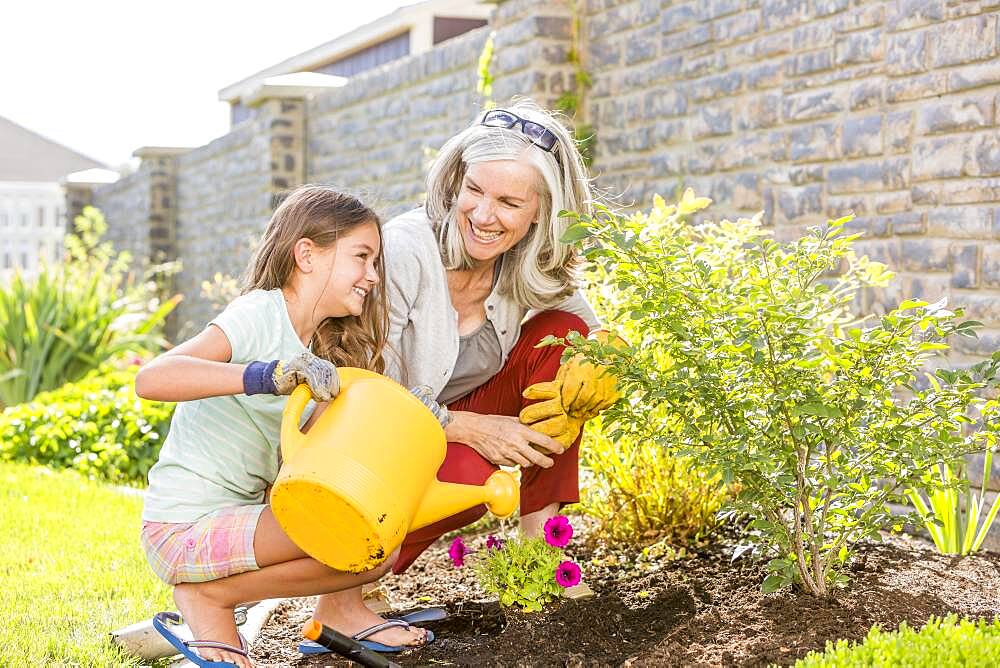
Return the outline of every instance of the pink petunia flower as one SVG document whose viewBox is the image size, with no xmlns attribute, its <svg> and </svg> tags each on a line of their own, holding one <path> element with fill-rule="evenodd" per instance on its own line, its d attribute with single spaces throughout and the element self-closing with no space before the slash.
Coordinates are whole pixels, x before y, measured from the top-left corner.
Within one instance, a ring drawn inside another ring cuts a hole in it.
<svg viewBox="0 0 1000 668">
<path fill-rule="evenodd" d="M 577 585 L 581 580 L 581 569 L 575 562 L 567 560 L 560 563 L 556 569 L 555 578 L 558 584 L 565 588 L 571 587 Z"/>
<path fill-rule="evenodd" d="M 545 539 L 548 544 L 558 548 L 562 548 L 566 546 L 573 535 L 573 529 L 567 517 L 563 515 L 558 515 L 547 520 L 544 526 Z"/>
<path fill-rule="evenodd" d="M 493 535 L 489 535 L 487 539 L 486 546 L 487 550 L 498 549 L 502 549 L 504 541 L 501 539 Z"/>
<path fill-rule="evenodd" d="M 456 537 L 452 542 L 449 551 L 449 557 L 451 558 L 453 565 L 457 568 L 463 567 L 465 556 L 471 553 L 471 551 L 465 544 L 461 537 Z"/>
</svg>

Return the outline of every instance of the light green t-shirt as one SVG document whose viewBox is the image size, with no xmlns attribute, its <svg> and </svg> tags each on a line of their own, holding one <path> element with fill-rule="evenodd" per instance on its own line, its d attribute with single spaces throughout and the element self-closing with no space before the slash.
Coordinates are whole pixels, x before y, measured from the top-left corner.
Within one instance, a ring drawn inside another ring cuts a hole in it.
<svg viewBox="0 0 1000 668">
<path fill-rule="evenodd" d="M 157 462 L 149 472 L 149 487 L 145 495 L 143 520 L 174 523 L 193 522 L 213 511 L 228 507 L 262 503 L 266 487 L 274 481 L 278 472 L 278 454 L 281 417 L 287 396 L 237 394 L 178 403 Z M 219 327 L 227 337 L 232 349 L 231 362 L 244 364 L 253 361 L 285 360 L 307 350 L 296 334 L 289 318 L 281 289 L 255 290 L 234 300 L 211 324 Z M 305 416 L 312 411 L 311 401 Z"/>
</svg>

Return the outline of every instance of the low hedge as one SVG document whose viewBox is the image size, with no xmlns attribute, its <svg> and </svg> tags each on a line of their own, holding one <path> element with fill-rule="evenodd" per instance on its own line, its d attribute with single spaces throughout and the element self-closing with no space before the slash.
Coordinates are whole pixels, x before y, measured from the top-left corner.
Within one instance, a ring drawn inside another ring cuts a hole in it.
<svg viewBox="0 0 1000 668">
<path fill-rule="evenodd" d="M 855 668 L 876 666 L 884 668 L 896 667 L 921 668 L 963 667 L 968 668 L 994 668 L 1000 665 L 1000 619 L 971 621 L 967 619 L 959 620 L 954 614 L 942 619 L 932 617 L 922 629 L 917 631 L 902 623 L 898 631 L 884 632 L 874 627 L 862 643 L 852 643 L 845 640 L 827 643 L 826 651 L 822 653 L 812 652 L 795 664 L 795 668 Z"/>
<path fill-rule="evenodd" d="M 120 370 L 105 364 L 78 381 L 38 395 L 31 401 L 6 408 L 0 415 L 0 459 L 24 461 L 53 467 L 74 469 L 94 479 L 127 484 L 145 484 L 147 472 L 155 462 L 175 405 L 138 399 L 134 391 L 135 366 Z"/>
</svg>

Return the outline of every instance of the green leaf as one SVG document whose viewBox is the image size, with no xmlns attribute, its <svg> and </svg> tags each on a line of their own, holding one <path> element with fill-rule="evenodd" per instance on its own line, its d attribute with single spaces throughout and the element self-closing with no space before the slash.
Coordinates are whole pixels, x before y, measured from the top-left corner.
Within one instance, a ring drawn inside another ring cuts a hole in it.
<svg viewBox="0 0 1000 668">
<path fill-rule="evenodd" d="M 582 223 L 577 223 L 570 226 L 563 234 L 560 240 L 562 243 L 571 244 L 586 238 L 590 237 L 592 233 L 588 226 Z"/>
<path fill-rule="evenodd" d="M 761 587 L 762 593 L 767 594 L 771 593 L 780 589 L 787 584 L 786 579 L 782 576 L 773 572 L 765 578 Z"/>
</svg>

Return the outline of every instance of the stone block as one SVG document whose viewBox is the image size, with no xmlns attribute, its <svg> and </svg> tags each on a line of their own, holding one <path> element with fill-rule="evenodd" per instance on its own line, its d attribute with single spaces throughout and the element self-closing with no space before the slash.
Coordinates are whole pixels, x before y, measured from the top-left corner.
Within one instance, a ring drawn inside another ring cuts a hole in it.
<svg viewBox="0 0 1000 668">
<path fill-rule="evenodd" d="M 838 150 L 838 126 L 833 123 L 818 123 L 794 128 L 789 132 L 790 147 L 789 156 L 793 162 L 811 162 L 831 160 L 839 157 Z"/>
<path fill-rule="evenodd" d="M 661 2 L 658 0 L 640 0 L 637 14 L 635 19 L 634 26 L 643 26 L 658 20 L 661 16 Z"/>
<path fill-rule="evenodd" d="M 995 288 L 1000 287 L 1000 244 L 991 243 L 983 245 L 980 263 L 980 267 L 982 287 L 989 288 Z"/>
<path fill-rule="evenodd" d="M 620 44 L 603 39 L 589 41 L 587 46 L 589 59 L 589 65 L 596 71 L 606 70 L 620 65 L 622 58 L 622 48 Z"/>
<path fill-rule="evenodd" d="M 935 203 L 948 204 L 960 204 L 1000 202 L 1000 179 L 966 179 L 946 181 L 938 185 L 935 194 Z"/>
<path fill-rule="evenodd" d="M 689 79 L 701 77 L 713 72 L 721 72 L 725 70 L 727 65 L 726 57 L 724 53 L 713 52 L 699 57 L 687 58 L 682 62 L 681 71 L 682 76 Z"/>
<path fill-rule="evenodd" d="M 835 89 L 833 90 L 809 91 L 789 96 L 784 100 L 783 109 L 783 118 L 787 121 L 800 121 L 818 118 L 843 111 L 847 106 L 847 89 Z"/>
<path fill-rule="evenodd" d="M 995 130 L 977 135 L 972 139 L 966 156 L 964 172 L 972 176 L 987 176 L 1000 175 L 1000 137 Z"/>
<path fill-rule="evenodd" d="M 889 214 L 894 213 L 907 212 L 912 209 L 913 203 L 910 190 L 895 191 L 875 193 L 872 197 L 872 204 L 876 212 L 880 214 Z"/>
<path fill-rule="evenodd" d="M 1000 61 L 992 61 L 984 63 L 964 66 L 948 72 L 948 91 L 955 92 L 1000 83 Z"/>
<path fill-rule="evenodd" d="M 745 72 L 745 80 L 748 89 L 759 89 L 768 88 L 780 85 L 782 81 L 782 65 L 775 63 L 764 63 L 748 68 Z"/>
<path fill-rule="evenodd" d="M 785 59 L 785 71 L 790 76 L 801 76 L 827 70 L 832 69 L 834 65 L 834 53 L 831 48 L 807 53 L 792 55 Z"/>
<path fill-rule="evenodd" d="M 897 0 L 893 3 L 889 3 L 889 14 L 887 20 L 887 25 L 890 31 L 904 30 L 942 21 L 945 17 L 944 6 L 944 0 Z"/>
<path fill-rule="evenodd" d="M 593 17 L 587 22 L 588 39 L 601 39 L 624 30 L 634 27 L 633 17 L 629 7 L 621 6 Z"/>
<path fill-rule="evenodd" d="M 850 0 L 814 0 L 813 4 L 814 12 L 817 17 L 822 17 L 827 16 L 841 12 L 847 9 L 850 4 Z"/>
<path fill-rule="evenodd" d="M 886 85 L 886 102 L 895 103 L 919 99 L 927 97 L 941 95 L 946 92 L 947 84 L 947 74 L 943 72 L 929 72 L 925 74 L 909 78 L 891 81 Z"/>
<path fill-rule="evenodd" d="M 740 72 L 728 72 L 723 74 L 709 76 L 692 82 L 690 88 L 692 99 L 699 101 L 709 100 L 732 95 L 742 88 L 743 76 Z"/>
<path fill-rule="evenodd" d="M 786 187 L 778 190 L 778 208 L 784 221 L 794 222 L 802 218 L 810 217 L 814 218 L 823 213 L 822 186 L 817 184 L 800 187 Z"/>
<path fill-rule="evenodd" d="M 911 238 L 901 238 L 900 243 L 900 268 L 905 271 L 924 272 L 939 272 L 948 271 L 950 257 L 949 244 L 946 240 Z"/>
<path fill-rule="evenodd" d="M 927 70 L 927 31 L 897 33 L 889 35 L 886 59 L 887 73 L 894 76 L 919 73 Z"/>
<path fill-rule="evenodd" d="M 758 36 L 752 40 L 738 44 L 733 49 L 733 53 L 741 59 L 759 62 L 781 55 L 789 53 L 793 51 L 791 32 L 784 31 L 776 33 Z"/>
<path fill-rule="evenodd" d="M 688 105 L 686 96 L 675 88 L 669 88 L 664 90 L 656 90 L 648 92 L 643 96 L 643 118 L 647 120 L 653 120 L 665 117 L 681 116 L 687 112 Z"/>
<path fill-rule="evenodd" d="M 824 178 L 823 166 L 819 164 L 815 164 L 809 165 L 804 165 L 788 166 L 786 170 L 788 182 L 794 185 L 799 185 L 822 182 Z"/>
<path fill-rule="evenodd" d="M 938 203 L 940 185 L 932 183 L 925 184 L 914 184 L 911 188 L 911 197 L 915 205 L 934 205 Z"/>
<path fill-rule="evenodd" d="M 827 182 L 829 192 L 835 194 L 855 192 L 875 192 L 886 189 L 901 190 L 909 185 L 910 158 L 894 158 L 876 162 L 852 163 L 828 167 Z"/>
<path fill-rule="evenodd" d="M 700 45 L 710 42 L 712 37 L 711 28 L 710 24 L 700 24 L 688 30 L 667 34 L 662 39 L 662 45 L 664 52 L 673 52 L 685 50 Z"/>
<path fill-rule="evenodd" d="M 731 134 L 733 126 L 731 106 L 711 105 L 702 105 L 690 124 L 692 138 L 697 139 Z"/>
<path fill-rule="evenodd" d="M 981 15 L 939 24 L 929 28 L 930 52 L 929 63 L 932 68 L 940 68 L 993 58 L 997 53 L 997 15 Z"/>
<path fill-rule="evenodd" d="M 977 292 L 961 292 L 952 294 L 949 303 L 954 306 L 964 308 L 964 319 L 977 320 L 989 327 L 995 327 L 1000 325 L 1000 300 L 994 295 Z M 1000 273 L 988 268 L 986 258 L 988 248 L 984 247 L 980 276 L 980 280 L 983 287 L 1000 287 Z M 1000 270 L 1000 265 L 994 267 Z"/>
<path fill-rule="evenodd" d="M 776 92 L 742 97 L 737 107 L 736 128 L 742 130 L 772 127 L 780 123 L 780 114 L 782 95 Z"/>
<path fill-rule="evenodd" d="M 880 79 L 870 79 L 861 81 L 851 86 L 850 90 L 849 99 L 850 109 L 855 111 L 862 110 L 881 105 L 883 97 L 884 80 Z"/>
<path fill-rule="evenodd" d="M 888 219 L 884 217 L 859 215 L 845 224 L 845 232 L 850 233 L 862 233 L 866 239 L 886 237 L 889 233 L 889 226 Z"/>
<path fill-rule="evenodd" d="M 653 127 L 653 141 L 657 144 L 669 144 L 682 142 L 688 140 L 687 125 L 685 120 L 657 120 Z"/>
<path fill-rule="evenodd" d="M 992 231 L 993 214 L 992 209 L 984 207 L 951 206 L 938 208 L 927 211 L 928 228 L 927 233 L 932 236 L 937 236 L 955 238 L 970 238 L 985 239 L 990 238 Z"/>
<path fill-rule="evenodd" d="M 950 287 L 957 288 L 978 288 L 977 270 L 979 245 L 974 243 L 952 243 L 949 248 L 951 269 Z"/>
<path fill-rule="evenodd" d="M 633 33 L 626 42 L 625 61 L 625 65 L 633 65 L 656 57 L 658 45 L 655 36 L 656 30 L 644 29 Z"/>
<path fill-rule="evenodd" d="M 880 25 L 883 23 L 885 13 L 884 8 L 881 4 L 873 4 L 859 7 L 839 16 L 834 23 L 835 30 L 839 32 L 850 32 Z"/>
<path fill-rule="evenodd" d="M 920 106 L 917 113 L 916 132 L 920 134 L 933 134 L 966 130 L 973 130 L 993 125 L 993 99 L 991 95 L 965 98 L 950 97 L 938 102 L 928 103 Z"/>
<path fill-rule="evenodd" d="M 826 205 L 824 213 L 829 219 L 836 219 L 846 215 L 852 214 L 858 217 L 864 217 L 871 213 L 865 196 L 861 194 L 849 194 L 840 196 L 830 195 L 826 197 Z M 886 224 L 885 231 L 887 232 L 888 228 Z"/>
<path fill-rule="evenodd" d="M 714 42 L 721 43 L 740 40 L 756 33 L 760 28 L 760 15 L 756 12 L 742 12 L 738 14 L 713 22 Z"/>
<path fill-rule="evenodd" d="M 861 157 L 881 154 L 883 150 L 881 129 L 882 119 L 879 114 L 862 118 L 853 118 L 844 121 L 841 134 L 842 148 L 843 157 Z"/>
<path fill-rule="evenodd" d="M 910 150 L 912 131 L 912 111 L 900 111 L 890 113 L 886 115 L 885 124 L 885 147 L 887 152 L 894 153 L 906 152 Z"/>
<path fill-rule="evenodd" d="M 668 176 L 678 176 L 685 173 L 685 159 L 682 152 L 677 151 L 658 154 L 651 158 L 650 162 L 651 172 L 650 176 L 654 178 Z"/>
<path fill-rule="evenodd" d="M 760 186 L 760 176 L 753 173 L 736 174 L 732 179 L 732 192 L 730 200 L 733 207 L 740 210 L 751 210 L 755 212 L 763 209 L 764 204 Z"/>
<path fill-rule="evenodd" d="M 893 234 L 901 236 L 906 235 L 922 235 L 926 233 L 927 226 L 925 213 L 920 212 L 905 212 L 896 215 L 885 217 Z"/>
<path fill-rule="evenodd" d="M 718 152 L 718 147 L 710 145 L 697 145 L 694 150 L 687 155 L 686 159 L 687 171 L 692 174 L 708 174 L 718 169 L 725 169 L 720 166 L 723 154 Z"/>
<path fill-rule="evenodd" d="M 743 9 L 744 0 L 703 0 L 701 8 L 702 16 L 702 20 L 711 20 L 738 12 Z"/>
<path fill-rule="evenodd" d="M 699 2 L 688 2 L 681 4 L 675 5 L 662 10 L 660 21 L 660 25 L 662 33 L 670 33 L 696 25 L 702 19 L 698 10 Z"/>
<path fill-rule="evenodd" d="M 797 25 L 806 22 L 811 16 L 808 0 L 762 0 L 761 5 L 764 29 L 768 31 L 772 31 Z"/>
<path fill-rule="evenodd" d="M 835 40 L 834 23 L 830 21 L 814 21 L 810 22 L 795 28 L 792 34 L 792 42 L 794 50 L 798 52 L 834 46 Z"/>
<path fill-rule="evenodd" d="M 883 34 L 881 28 L 866 32 L 847 34 L 837 39 L 836 46 L 836 64 L 843 65 L 866 63 L 881 60 L 884 56 L 884 43 Z"/>
</svg>

